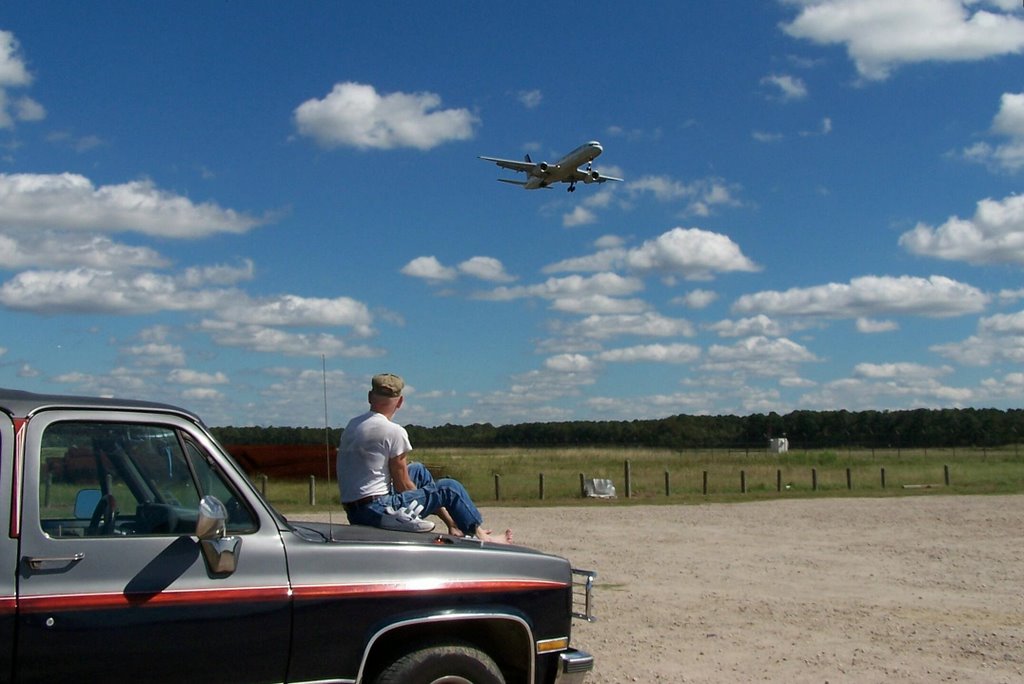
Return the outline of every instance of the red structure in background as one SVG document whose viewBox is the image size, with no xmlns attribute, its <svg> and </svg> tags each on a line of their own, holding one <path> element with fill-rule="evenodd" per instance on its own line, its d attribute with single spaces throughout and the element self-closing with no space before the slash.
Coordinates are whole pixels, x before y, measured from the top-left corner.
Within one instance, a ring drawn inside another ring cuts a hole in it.
<svg viewBox="0 0 1024 684">
<path fill-rule="evenodd" d="M 250 477 L 263 474 L 270 478 L 291 479 L 306 478 L 312 475 L 318 478 L 334 478 L 337 447 L 332 445 L 329 449 L 324 445 L 225 445 L 226 449 Z"/>
</svg>

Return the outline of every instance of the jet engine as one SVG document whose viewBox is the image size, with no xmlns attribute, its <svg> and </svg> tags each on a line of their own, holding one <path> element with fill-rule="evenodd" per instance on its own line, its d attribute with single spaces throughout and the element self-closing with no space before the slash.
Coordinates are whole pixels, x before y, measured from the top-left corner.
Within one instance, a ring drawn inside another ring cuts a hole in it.
<svg viewBox="0 0 1024 684">
<path fill-rule="evenodd" d="M 586 175 L 584 179 L 584 183 L 588 184 L 601 181 L 601 177 L 598 171 L 594 170 L 590 170 Z"/>
<path fill-rule="evenodd" d="M 549 171 L 549 166 L 547 162 L 541 161 L 536 166 L 536 170 L 543 174 L 547 174 Z"/>
</svg>

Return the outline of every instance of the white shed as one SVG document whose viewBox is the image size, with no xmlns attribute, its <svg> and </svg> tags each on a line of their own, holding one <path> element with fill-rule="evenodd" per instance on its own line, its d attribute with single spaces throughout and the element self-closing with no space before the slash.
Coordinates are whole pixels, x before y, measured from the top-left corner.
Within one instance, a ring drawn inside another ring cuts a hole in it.
<svg viewBox="0 0 1024 684">
<path fill-rule="evenodd" d="M 769 441 L 769 451 L 778 454 L 787 453 L 789 445 L 787 438 L 784 437 L 780 438 L 771 438 Z"/>
</svg>

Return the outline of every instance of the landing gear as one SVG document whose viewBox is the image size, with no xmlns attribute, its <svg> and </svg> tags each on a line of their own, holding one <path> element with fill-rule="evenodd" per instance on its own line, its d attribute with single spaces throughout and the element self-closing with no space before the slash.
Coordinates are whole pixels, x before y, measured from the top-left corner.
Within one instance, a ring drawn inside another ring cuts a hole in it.
<svg viewBox="0 0 1024 684">
<path fill-rule="evenodd" d="M 575 191 L 575 189 L 576 181 L 572 181 L 566 191 L 571 193 Z"/>
</svg>

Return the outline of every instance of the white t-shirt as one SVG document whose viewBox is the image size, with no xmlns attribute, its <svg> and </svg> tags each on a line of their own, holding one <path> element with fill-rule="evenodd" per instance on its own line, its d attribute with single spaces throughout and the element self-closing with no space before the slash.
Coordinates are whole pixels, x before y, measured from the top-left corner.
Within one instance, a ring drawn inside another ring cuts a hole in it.
<svg viewBox="0 0 1024 684">
<path fill-rule="evenodd" d="M 370 496 L 390 494 L 391 477 L 388 463 L 391 459 L 411 451 L 412 446 L 405 428 L 379 413 L 371 411 L 351 420 L 342 434 L 337 457 L 337 474 L 342 502 L 351 502 Z"/>
</svg>

